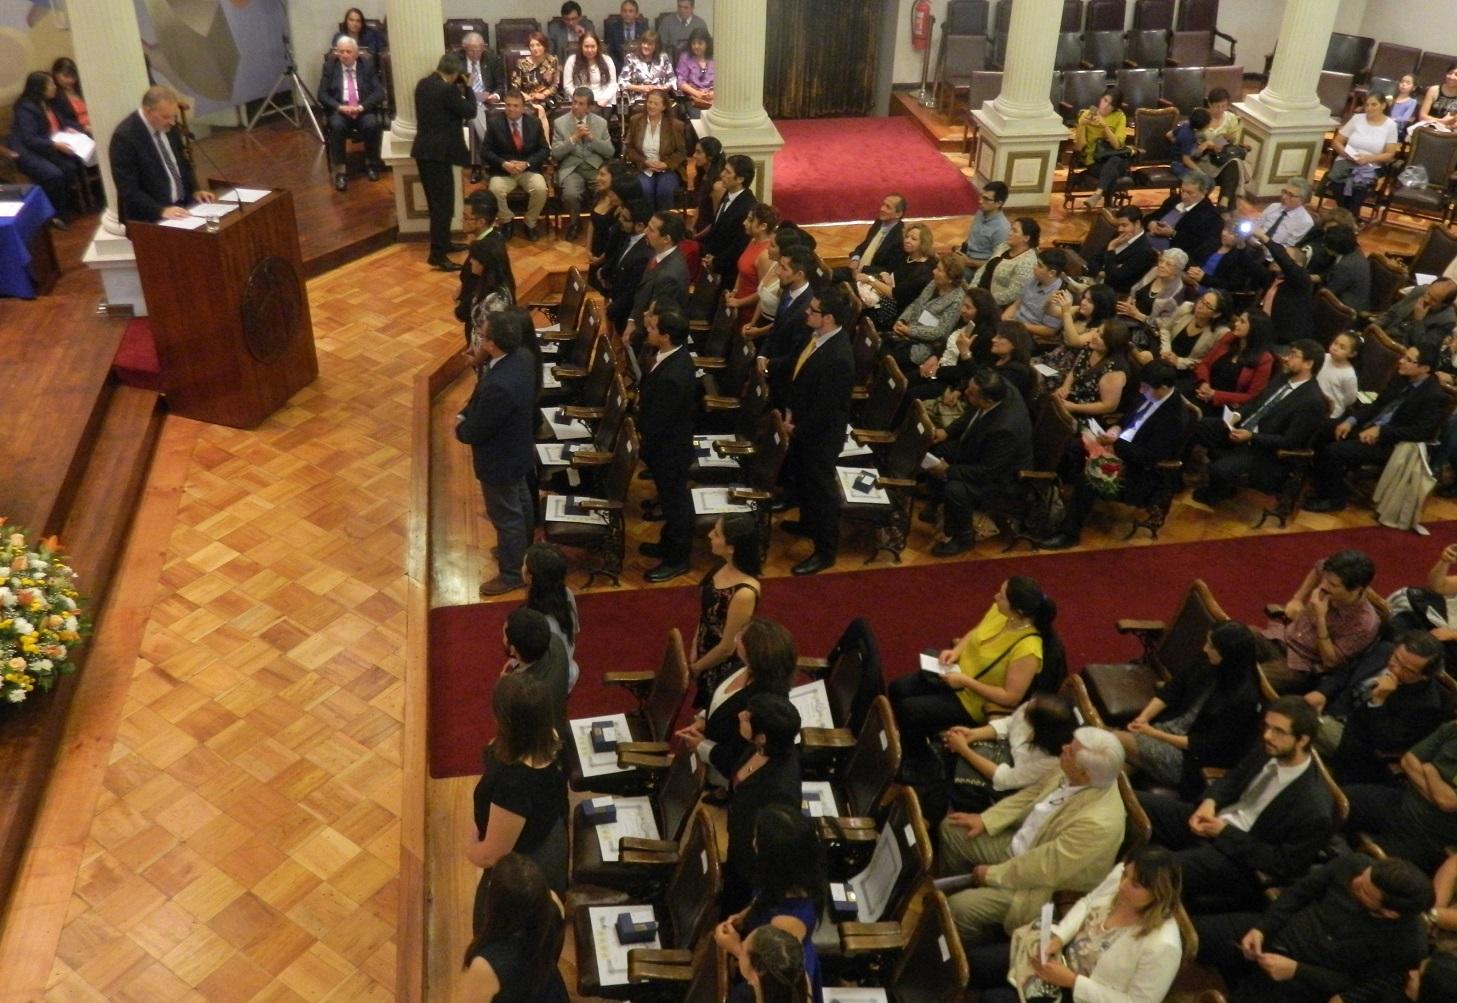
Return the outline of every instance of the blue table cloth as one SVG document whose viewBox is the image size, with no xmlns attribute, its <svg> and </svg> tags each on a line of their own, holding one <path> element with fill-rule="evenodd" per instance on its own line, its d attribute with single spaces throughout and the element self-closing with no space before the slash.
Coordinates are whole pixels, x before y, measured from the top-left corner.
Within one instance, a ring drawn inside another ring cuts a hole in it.
<svg viewBox="0 0 1457 1003">
<path fill-rule="evenodd" d="M 34 185 L 25 197 L 23 207 L 17 216 L 0 218 L 0 295 L 30 299 L 36 297 L 36 285 L 29 271 L 31 259 L 29 244 L 34 235 L 55 215 L 55 211 L 42 189 Z"/>
</svg>

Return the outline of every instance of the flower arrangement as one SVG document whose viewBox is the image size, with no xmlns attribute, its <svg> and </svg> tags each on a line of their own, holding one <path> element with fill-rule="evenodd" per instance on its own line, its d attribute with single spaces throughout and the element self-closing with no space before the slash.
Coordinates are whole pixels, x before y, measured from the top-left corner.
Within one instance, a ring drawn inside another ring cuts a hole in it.
<svg viewBox="0 0 1457 1003">
<path fill-rule="evenodd" d="M 42 538 L 31 550 L 24 530 L 4 531 L 5 518 L 0 518 L 0 703 L 22 703 L 36 689 L 49 691 L 59 676 L 75 670 L 71 655 L 87 630 L 80 613 L 80 599 L 75 589 L 75 574 L 66 562 L 55 537 Z"/>
</svg>

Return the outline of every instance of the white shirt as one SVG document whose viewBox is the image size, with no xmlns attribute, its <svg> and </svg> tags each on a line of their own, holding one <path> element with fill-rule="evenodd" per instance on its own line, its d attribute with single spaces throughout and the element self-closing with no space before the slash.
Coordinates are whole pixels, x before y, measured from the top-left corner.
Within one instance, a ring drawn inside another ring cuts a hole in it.
<svg viewBox="0 0 1457 1003">
<path fill-rule="evenodd" d="M 1379 125 L 1372 125 L 1367 119 L 1365 113 L 1358 113 L 1340 127 L 1339 132 L 1346 142 L 1346 151 L 1353 156 L 1357 154 L 1382 154 L 1388 145 L 1398 144 L 1398 130 L 1396 122 L 1389 118 Z"/>
<path fill-rule="evenodd" d="M 662 251 L 658 252 L 654 255 L 654 261 L 660 263 L 677 249 L 677 245 L 676 244 Z"/>
<path fill-rule="evenodd" d="M 1265 232 L 1270 240 L 1288 247 L 1296 246 L 1314 224 L 1313 218 L 1303 205 L 1292 209 L 1281 220 L 1281 214 L 1287 212 L 1282 202 L 1278 201 L 1267 206 L 1260 215 L 1256 228 Z M 1277 229 L 1275 220 L 1280 221 Z"/>
<path fill-rule="evenodd" d="M 1322 392 L 1331 403 L 1330 417 L 1339 417 L 1355 402 L 1358 389 L 1358 382 L 1356 370 L 1353 365 L 1336 366 L 1327 352 L 1324 363 L 1317 377 L 1317 382 Z"/>
<path fill-rule="evenodd" d="M 1086 785 L 1070 786 L 1065 777 L 1061 784 L 1045 798 L 1034 806 L 1024 820 L 1013 839 L 1010 848 L 1011 857 L 1014 857 L 1026 852 L 1031 847 L 1046 824 L 1071 797 L 1084 789 Z"/>
<path fill-rule="evenodd" d="M 646 161 L 655 161 L 659 160 L 661 129 L 662 119 L 655 123 L 650 119 L 646 119 L 642 142 L 642 150 Z M 645 173 L 652 173 L 650 169 Z"/>
<path fill-rule="evenodd" d="M 1304 762 L 1295 766 L 1280 766 L 1275 759 L 1268 760 L 1265 766 L 1251 781 L 1246 791 L 1256 786 L 1265 775 L 1272 771 L 1276 774 L 1275 781 L 1267 786 L 1256 801 L 1247 802 L 1244 794 L 1216 817 L 1229 825 L 1246 832 L 1250 830 L 1266 807 L 1286 788 L 1301 776 L 1311 766 L 1312 760 L 1308 755 Z"/>
<path fill-rule="evenodd" d="M 741 189 L 731 192 L 725 192 L 721 200 L 718 211 L 715 216 L 715 220 L 724 213 L 732 201 L 746 189 Z"/>
<path fill-rule="evenodd" d="M 1033 744 L 1033 729 L 1026 719 L 1028 703 L 1024 701 L 1012 715 L 992 719 L 988 724 L 999 737 L 1009 742 L 1012 764 L 998 764 L 991 780 L 992 788 L 999 791 L 1018 790 L 1043 781 L 1058 764 L 1058 757 Z"/>
<path fill-rule="evenodd" d="M 593 92 L 595 104 L 601 107 L 608 107 L 616 103 L 618 88 L 615 66 L 610 56 L 603 53 L 599 56 L 606 68 L 606 74 L 595 61 L 588 66 L 587 85 Z M 561 85 L 565 94 L 569 97 L 577 85 L 575 81 L 575 68 L 578 55 L 574 54 L 568 57 L 562 70 Z"/>
</svg>

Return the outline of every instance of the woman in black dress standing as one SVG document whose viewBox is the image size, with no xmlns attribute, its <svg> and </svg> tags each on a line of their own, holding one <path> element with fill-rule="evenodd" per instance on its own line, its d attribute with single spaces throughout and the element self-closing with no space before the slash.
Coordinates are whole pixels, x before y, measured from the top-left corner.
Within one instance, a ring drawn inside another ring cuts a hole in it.
<svg viewBox="0 0 1457 1003">
<path fill-rule="evenodd" d="M 736 638 L 755 615 L 760 595 L 759 575 L 762 568 L 757 526 L 752 515 L 734 514 L 720 518 L 709 534 L 710 549 L 720 562 L 700 581 L 700 616 L 690 656 L 690 672 L 698 682 L 693 707 L 706 710 L 714 692 L 722 682 L 742 666 L 735 649 Z"/>
<path fill-rule="evenodd" d="M 569 997 L 557 964 L 564 944 L 564 923 L 561 904 L 549 888 L 540 868 L 527 856 L 515 852 L 504 856 L 482 884 L 486 889 L 482 923 L 466 952 L 462 997 L 468 1003 L 567 1003 Z"/>
<path fill-rule="evenodd" d="M 475 838 L 467 840 L 466 854 L 471 863 L 484 870 L 475 898 L 473 931 L 480 932 L 485 921 L 489 884 L 493 869 L 504 856 L 513 852 L 527 855 L 539 866 L 549 887 L 559 894 L 565 892 L 567 875 L 566 780 L 556 760 L 559 741 L 553 726 L 553 699 L 546 685 L 526 674 L 511 674 L 498 679 L 492 701 L 498 735 L 484 753 L 485 771 L 474 792 Z"/>
<path fill-rule="evenodd" d="M 630 165 L 620 160 L 610 160 L 599 166 L 595 178 L 596 198 L 589 213 L 590 222 L 588 283 L 592 288 L 605 291 L 599 275 L 602 266 L 618 254 L 624 237 L 618 218 L 618 209 L 625 204 L 624 199 L 641 195 Z"/>
<path fill-rule="evenodd" d="M 800 730 L 800 714 L 787 697 L 769 693 L 759 693 L 750 698 L 746 709 L 739 714 L 741 737 L 750 744 L 736 762 L 728 762 L 728 745 L 715 748 L 714 763 L 730 781 L 731 791 L 727 807 L 728 846 L 721 904 L 725 913 L 736 913 L 752 901 L 757 861 L 753 840 L 756 820 L 762 809 L 779 804 L 799 812 L 801 803 L 801 766 L 796 740 Z"/>
</svg>

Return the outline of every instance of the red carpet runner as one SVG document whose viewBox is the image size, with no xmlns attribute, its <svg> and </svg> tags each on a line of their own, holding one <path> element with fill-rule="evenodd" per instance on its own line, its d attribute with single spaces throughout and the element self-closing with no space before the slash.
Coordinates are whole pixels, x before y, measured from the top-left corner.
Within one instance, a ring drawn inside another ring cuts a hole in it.
<svg viewBox="0 0 1457 1003">
<path fill-rule="evenodd" d="M 804 225 L 873 219 L 884 195 L 897 191 L 907 198 L 909 216 L 918 218 L 971 214 L 976 210 L 976 195 L 969 182 L 914 124 L 900 117 L 785 120 L 775 122 L 786 142 L 775 158 L 773 203 L 782 216 Z"/>
<path fill-rule="evenodd" d="M 1089 662 L 1135 657 L 1137 643 L 1114 633 L 1114 620 L 1126 617 L 1163 619 L 1171 614 L 1193 578 L 1202 576 L 1228 614 L 1258 627 L 1265 602 L 1287 600 L 1313 562 L 1344 546 L 1365 550 L 1377 564 L 1376 589 L 1384 595 L 1404 585 L 1420 584 L 1449 533 L 1424 543 L 1411 534 L 1376 527 L 1339 533 L 1309 533 L 998 560 L 765 580 L 760 612 L 792 629 L 801 654 L 823 656 L 853 616 L 867 615 L 876 633 L 889 677 L 910 671 L 920 649 L 943 644 L 976 623 L 1006 576 L 1026 573 L 1036 578 L 1061 607 L 1057 623 L 1074 670 Z M 478 774 L 481 749 L 493 734 L 490 695 L 500 664 L 501 624 L 515 602 L 440 608 L 431 611 L 429 752 L 432 777 Z M 589 594 L 578 598 L 584 631 L 577 652 L 583 674 L 569 702 L 572 717 L 630 709 L 626 692 L 596 682 L 605 670 L 653 668 L 660 659 L 667 630 L 677 625 L 689 645 L 697 616 L 697 591 L 692 587 Z"/>
</svg>

